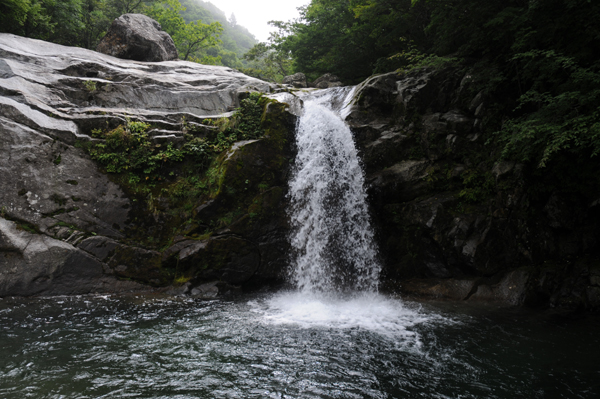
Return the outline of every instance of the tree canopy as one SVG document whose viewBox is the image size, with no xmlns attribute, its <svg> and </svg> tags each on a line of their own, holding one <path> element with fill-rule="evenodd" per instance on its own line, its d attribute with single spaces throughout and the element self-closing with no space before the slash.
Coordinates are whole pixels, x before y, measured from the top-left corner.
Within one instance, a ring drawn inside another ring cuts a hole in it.
<svg viewBox="0 0 600 399">
<path fill-rule="evenodd" d="M 313 79 L 327 72 L 335 74 L 348 84 L 359 82 L 372 74 L 405 69 L 421 65 L 443 63 L 450 60 L 480 77 L 477 88 L 495 100 L 494 123 L 488 124 L 488 129 L 497 131 L 489 140 L 501 144 L 503 156 L 543 167 L 559 154 L 594 156 L 600 153 L 600 27 L 600 2 L 593 0 L 314 0 L 300 10 L 300 18 L 294 21 L 273 23 L 277 30 L 266 43 L 258 43 L 245 57 L 251 60 L 261 60 L 263 75 L 273 77 L 277 64 L 288 65 L 287 73 L 303 72 Z"/>
<path fill-rule="evenodd" d="M 243 27 L 233 21 L 229 22 L 223 13 L 211 3 L 198 0 L 7 0 L 0 3 L 0 31 L 50 41 L 61 44 L 95 49 L 98 43 L 105 34 L 114 19 L 125 13 L 143 13 L 159 21 L 163 29 L 172 36 L 182 59 L 206 63 L 242 68 L 245 62 L 242 57 L 256 42 L 255 37 Z"/>
</svg>

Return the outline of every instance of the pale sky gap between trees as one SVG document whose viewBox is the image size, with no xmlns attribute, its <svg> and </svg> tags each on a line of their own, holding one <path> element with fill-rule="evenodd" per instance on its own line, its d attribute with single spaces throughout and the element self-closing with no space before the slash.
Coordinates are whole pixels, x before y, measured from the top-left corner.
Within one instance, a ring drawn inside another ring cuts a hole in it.
<svg viewBox="0 0 600 399">
<path fill-rule="evenodd" d="M 234 13 L 237 23 L 245 27 L 260 41 L 267 41 L 270 31 L 275 30 L 272 26 L 268 25 L 268 21 L 275 20 L 287 21 L 299 17 L 298 7 L 309 4 L 311 0 L 208 0 L 224 12 L 229 20 L 232 13 Z"/>
</svg>

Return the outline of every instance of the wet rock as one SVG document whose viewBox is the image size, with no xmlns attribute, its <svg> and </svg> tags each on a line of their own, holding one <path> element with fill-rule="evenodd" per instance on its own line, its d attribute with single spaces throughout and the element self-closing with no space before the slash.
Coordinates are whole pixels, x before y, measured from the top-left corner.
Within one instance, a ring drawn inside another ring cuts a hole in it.
<svg viewBox="0 0 600 399">
<path fill-rule="evenodd" d="M 457 279 L 410 279 L 402 282 L 399 286 L 400 292 L 405 295 L 411 296 L 435 298 L 436 299 L 459 300 L 466 300 L 476 284 L 476 279 L 463 280 Z"/>
<path fill-rule="evenodd" d="M 114 20 L 111 25 L 107 33 L 102 39 L 97 47 L 97 51 L 117 58 L 148 62 L 170 61 L 178 59 L 178 55 L 177 50 L 173 41 L 169 34 L 163 31 L 159 23 L 146 15 L 138 14 L 124 14 Z"/>
<path fill-rule="evenodd" d="M 530 271 L 526 269 L 519 269 L 508 272 L 499 278 L 489 279 L 474 278 L 462 279 L 453 278 L 443 279 L 409 279 L 399 284 L 400 292 L 405 295 L 416 297 L 425 297 L 446 300 L 462 300 L 472 302 L 485 302 L 513 306 L 522 305 L 528 293 L 528 285 L 530 281 Z"/>
<path fill-rule="evenodd" d="M 214 281 L 209 283 L 203 284 L 193 288 L 190 293 L 191 297 L 206 299 L 211 299 L 217 297 L 219 294 L 218 281 Z"/>
<path fill-rule="evenodd" d="M 86 239 L 79 243 L 78 248 L 89 253 L 93 255 L 101 261 L 105 261 L 109 259 L 113 255 L 116 248 L 120 246 L 118 242 L 107 237 L 96 236 L 94 237 L 90 237 Z"/>
<path fill-rule="evenodd" d="M 500 149 L 481 139 L 490 136 L 492 127 L 483 124 L 490 112 L 487 102 L 492 100 L 479 87 L 480 79 L 471 72 L 465 73 L 453 68 L 427 68 L 404 73 L 396 72 L 374 76 L 357 86 L 353 97 L 351 111 L 346 120 L 350 124 L 364 164 L 369 197 L 384 262 L 385 275 L 416 295 L 463 298 L 466 290 L 455 281 L 476 282 L 467 293 L 470 300 L 492 301 L 496 303 L 594 308 L 596 301 L 596 286 L 587 283 L 587 266 L 577 269 L 570 260 L 591 254 L 599 256 L 596 249 L 600 235 L 596 221 L 600 210 L 597 205 L 597 187 L 588 186 L 591 174 L 586 178 L 573 177 L 581 187 L 590 187 L 576 194 L 570 189 L 552 188 L 557 183 L 546 175 L 544 187 L 537 181 L 544 173 L 532 170 L 526 165 L 499 159 Z M 561 259 L 556 268 L 545 270 L 544 261 Z M 575 187 L 567 178 L 569 187 Z"/>
<path fill-rule="evenodd" d="M 191 283 L 187 282 L 179 286 L 172 287 L 165 291 L 166 296 L 167 295 L 176 296 L 185 296 L 185 295 L 190 293 L 190 291 Z"/>
<path fill-rule="evenodd" d="M 0 150 L 6 156 L 0 157 L 0 216 L 17 221 L 30 231 L 41 233 L 33 235 L 38 247 L 55 253 L 45 259 L 39 250 L 40 266 L 48 284 L 34 289 L 30 283 L 23 283 L 23 294 L 84 292 L 92 289 L 86 281 L 97 281 L 94 290 L 112 292 L 138 285 L 135 281 L 154 286 L 168 286 L 180 272 L 168 262 L 176 256 L 189 263 L 191 269 L 182 269 L 196 280 L 222 278 L 233 283 L 272 278 L 283 261 L 281 240 L 286 238 L 282 212 L 286 178 L 292 153 L 294 119 L 283 104 L 269 102 L 262 123 L 268 136 L 260 140 L 238 143 L 227 156 L 219 158 L 218 172 L 226 177 L 209 197 L 203 197 L 182 216 L 170 211 L 171 201 L 167 193 L 144 201 L 116 176 L 104 174 L 81 147 L 98 140 L 92 132 L 101 129 L 113 129 L 129 120 L 145 122 L 155 127 L 148 134 L 154 146 L 181 146 L 184 133 L 213 140 L 217 134 L 217 127 L 207 125 L 206 120 L 230 116 L 247 92 L 273 92 L 275 86 L 224 67 L 207 66 L 183 61 L 142 62 L 119 59 L 84 49 L 67 47 L 2 33 L 0 37 L 0 75 Z M 55 266 L 80 270 L 67 260 L 75 256 L 94 273 L 81 279 L 82 288 L 73 290 L 60 282 L 64 272 L 47 272 Z M 205 235 L 211 221 L 211 234 L 228 232 L 230 226 L 214 228 L 225 220 L 230 225 L 242 218 L 235 228 L 243 236 L 212 237 L 209 243 L 189 239 Z M 0 249 L 0 255 L 18 265 L 26 263 L 12 259 L 22 255 L 9 245 Z M 258 271 L 261 257 L 259 246 L 271 251 L 268 272 Z M 215 267 L 201 270 L 197 256 L 206 250 Z M 162 253 L 148 248 L 157 248 L 160 239 L 173 245 Z M 179 171 L 174 169 L 169 176 L 177 176 Z M 236 218 L 229 216 L 234 209 Z"/>
<path fill-rule="evenodd" d="M 379 190 L 385 192 L 386 197 L 393 198 L 394 202 L 406 202 L 414 199 L 426 192 L 427 184 L 423 181 L 427 174 L 428 161 L 417 161 L 407 160 L 382 170 L 380 173 L 370 176 L 369 182 L 372 186 L 372 190 Z"/>
<path fill-rule="evenodd" d="M 334 87 L 340 87 L 344 85 L 337 76 L 330 73 L 326 73 L 318 78 L 310 84 L 310 87 L 313 87 L 322 89 Z"/>
<path fill-rule="evenodd" d="M 72 144 L 79 140 L 89 140 L 90 130 L 108 122 L 122 124 L 127 118 L 155 123 L 180 125 L 183 117 L 190 123 L 200 123 L 207 117 L 220 117 L 239 105 L 239 93 L 249 91 L 270 92 L 275 86 L 225 67 L 205 65 L 184 61 L 167 61 L 152 63 L 137 62 L 114 58 L 94 51 L 34 40 L 0 32 L 0 48 L 4 61 L 11 72 L 11 77 L 0 81 L 1 92 L 13 94 L 0 96 L 2 103 L 0 116 L 58 140 Z"/>
<path fill-rule="evenodd" d="M 307 86 L 307 82 L 305 74 L 298 72 L 298 73 L 291 75 L 285 76 L 283 80 L 283 84 L 291 85 L 296 88 L 306 88 Z"/>
<path fill-rule="evenodd" d="M 530 275 L 529 271 L 521 269 L 508 272 L 498 283 L 492 284 L 481 284 L 477 286 L 475 291 L 469 298 L 470 301 L 498 302 L 510 305 L 521 305 L 526 295 L 526 290 Z"/>
<path fill-rule="evenodd" d="M 255 275 L 260 263 L 260 253 L 256 245 L 244 239 L 233 236 L 219 236 L 207 240 L 199 241 L 189 240 L 178 243 L 167 250 L 163 256 L 165 261 L 171 260 L 181 268 L 192 271 L 196 281 L 219 280 L 234 285 L 246 282 Z"/>
<path fill-rule="evenodd" d="M 162 273 L 161 266 L 162 255 L 160 252 L 121 244 L 115 248 L 113 255 L 106 262 L 117 277 L 133 279 L 154 286 L 164 285 L 170 281 L 165 280 L 166 276 Z"/>
<path fill-rule="evenodd" d="M 9 296 L 54 295 L 84 294 L 99 292 L 112 292 L 139 291 L 145 289 L 142 285 L 128 281 L 120 281 L 111 276 L 105 275 L 101 262 L 69 244 L 40 234 L 33 234 L 20 229 L 16 223 L 0 218 L 0 297 Z"/>
<path fill-rule="evenodd" d="M 123 235 L 113 226 L 117 225 L 125 227 L 128 216 L 127 208 L 129 201 L 121 189 L 104 175 L 100 173 L 95 163 L 88 159 L 82 150 L 54 140 L 50 137 L 20 124 L 0 117 L 0 152 L 6 155 L 0 161 L 0 172 L 3 177 L 0 181 L 0 202 L 5 208 L 5 212 L 13 218 L 26 221 L 35 225 L 43 232 L 58 224 L 75 227 L 81 231 L 86 231 L 112 237 L 119 237 Z"/>
</svg>

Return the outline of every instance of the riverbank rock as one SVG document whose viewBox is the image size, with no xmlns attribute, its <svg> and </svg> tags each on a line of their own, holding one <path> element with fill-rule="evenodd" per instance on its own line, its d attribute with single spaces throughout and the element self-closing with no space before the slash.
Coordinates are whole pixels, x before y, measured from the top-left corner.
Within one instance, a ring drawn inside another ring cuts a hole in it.
<svg viewBox="0 0 600 399">
<path fill-rule="evenodd" d="M 334 87 L 340 87 L 344 85 L 337 76 L 330 73 L 327 73 L 318 78 L 314 81 L 310 83 L 309 87 L 313 87 L 322 89 Z"/>
<path fill-rule="evenodd" d="M 102 39 L 97 47 L 97 51 L 117 58 L 148 62 L 170 61 L 178 59 L 178 53 L 173 40 L 168 33 L 164 32 L 158 22 L 147 16 L 142 14 L 124 14 L 114 20 L 111 25 L 107 33 Z"/>
<path fill-rule="evenodd" d="M 306 88 L 307 86 L 307 80 L 305 74 L 298 72 L 298 73 L 291 75 L 285 76 L 283 80 L 283 84 L 291 85 L 296 88 Z"/>
<path fill-rule="evenodd" d="M 225 67 L 208 66 L 184 61 L 142 62 L 119 59 L 90 50 L 68 47 L 0 33 L 0 220 L 3 226 L 0 251 L 0 295 L 46 295 L 154 289 L 190 282 L 194 287 L 222 278 L 240 287 L 256 286 L 281 280 L 285 260 L 287 225 L 284 208 L 287 176 L 293 155 L 293 130 L 296 118 L 286 111 L 286 105 L 270 99 L 254 97 L 258 113 L 256 138 L 224 144 L 218 121 L 226 121 L 252 92 L 271 93 L 278 88 Z M 182 255 L 183 243 L 206 243 L 213 260 L 207 264 L 199 252 L 194 262 Z M 100 155 L 109 140 L 116 140 L 121 149 L 106 155 L 115 161 L 102 160 Z M 121 162 L 127 162 L 134 157 L 146 167 L 114 169 Z M 132 148 L 144 148 L 147 153 L 133 152 Z"/>
<path fill-rule="evenodd" d="M 600 262 L 598 247 L 600 238 L 599 187 L 590 187 L 589 178 L 599 166 L 596 160 L 570 161 L 553 169 L 542 170 L 500 158 L 500 149 L 493 144 L 493 132 L 499 128 L 488 110 L 494 107 L 476 76 L 463 69 L 450 67 L 437 69 L 428 68 L 407 72 L 396 72 L 375 76 L 357 86 L 347 120 L 353 131 L 364 165 L 369 197 L 389 288 L 408 295 L 476 301 L 489 301 L 511 305 L 556 306 L 591 309 L 599 308 L 596 286 L 591 278 Z M 581 169 L 574 168 L 572 163 L 581 164 Z"/>
<path fill-rule="evenodd" d="M 132 281 L 121 281 L 109 274 L 105 273 L 104 266 L 101 262 L 67 242 L 55 239 L 42 234 L 37 234 L 26 231 L 22 225 L 0 218 L 0 290 L 1 296 L 62 295 L 86 294 L 91 293 L 117 293 L 147 291 L 148 287 Z"/>
</svg>

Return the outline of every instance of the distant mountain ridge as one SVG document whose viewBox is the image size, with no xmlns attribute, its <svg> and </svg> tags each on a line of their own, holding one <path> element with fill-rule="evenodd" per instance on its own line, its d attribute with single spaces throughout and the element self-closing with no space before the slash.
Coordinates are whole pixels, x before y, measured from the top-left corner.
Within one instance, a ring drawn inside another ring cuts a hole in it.
<svg viewBox="0 0 600 399">
<path fill-rule="evenodd" d="M 204 23 L 220 22 L 223 27 L 223 31 L 220 38 L 223 42 L 223 48 L 227 50 L 231 51 L 241 58 L 244 54 L 258 42 L 254 35 L 246 28 L 240 25 L 231 23 L 225 13 L 215 5 L 210 2 L 199 0 L 180 0 L 180 3 L 187 9 L 181 14 L 185 21 L 188 22 L 200 19 Z"/>
</svg>

